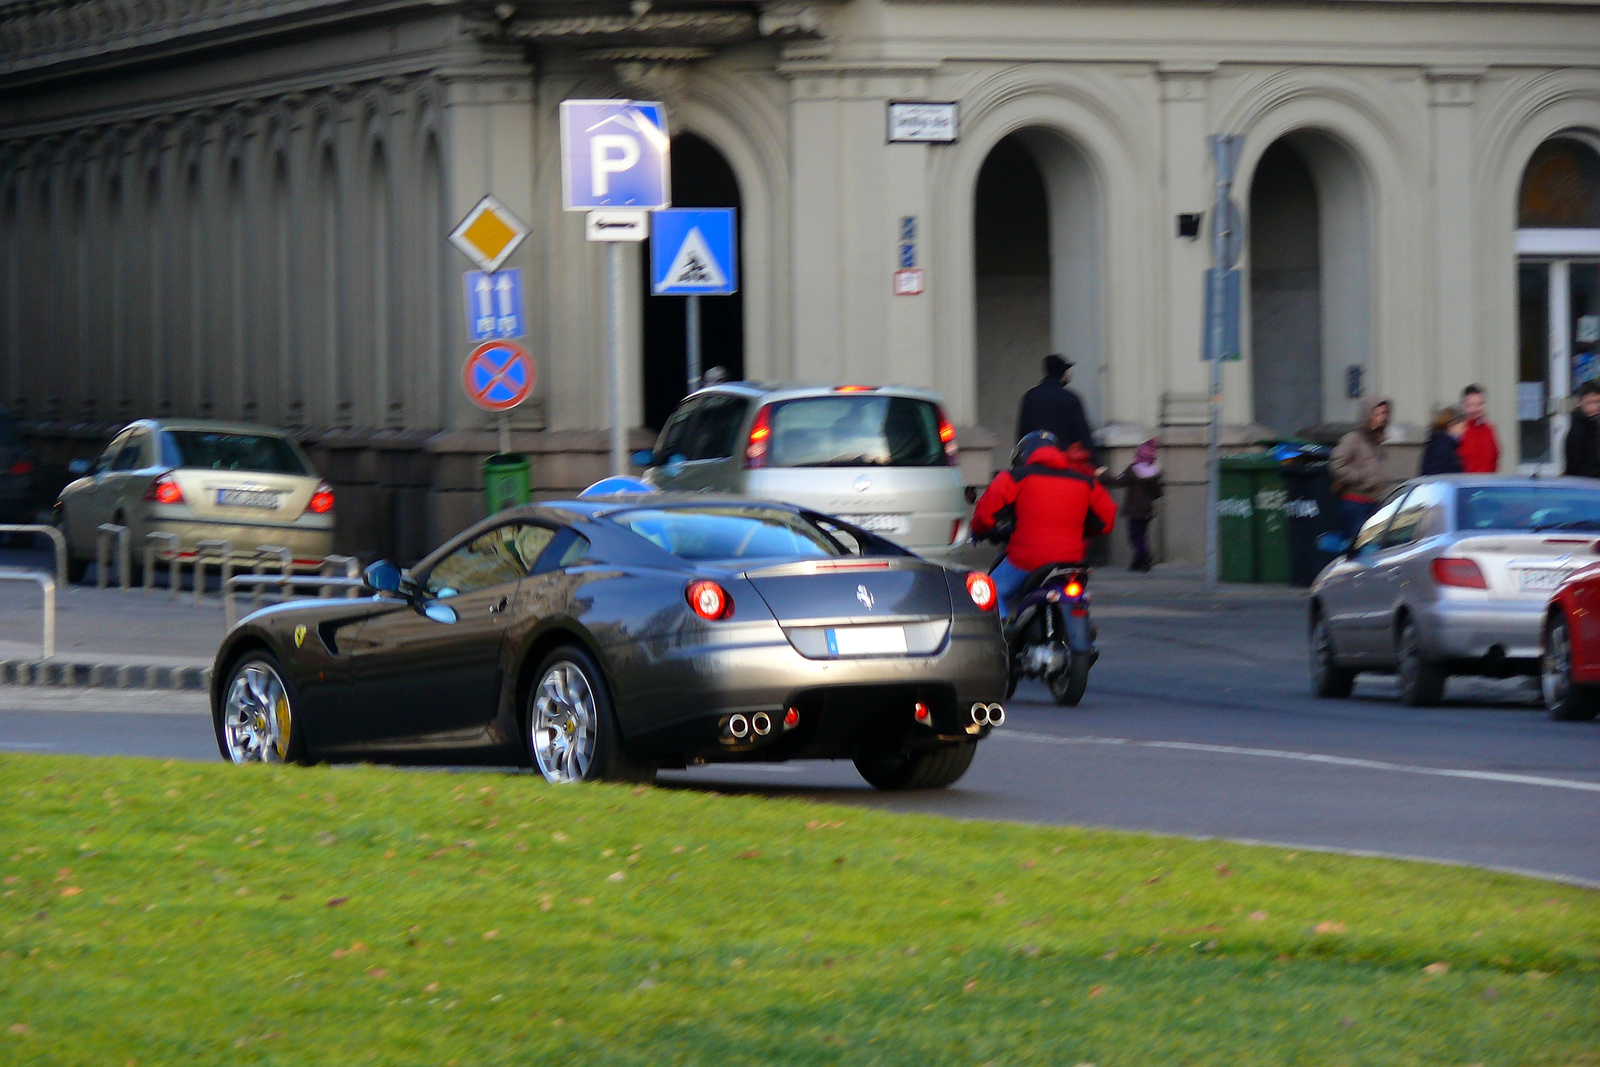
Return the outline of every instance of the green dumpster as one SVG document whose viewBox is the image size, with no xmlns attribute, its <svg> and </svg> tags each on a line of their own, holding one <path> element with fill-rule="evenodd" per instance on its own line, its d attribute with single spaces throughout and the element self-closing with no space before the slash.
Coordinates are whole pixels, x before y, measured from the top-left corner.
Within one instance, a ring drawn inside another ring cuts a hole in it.
<svg viewBox="0 0 1600 1067">
<path fill-rule="evenodd" d="M 482 466 L 487 514 L 493 514 L 501 510 L 531 502 L 530 463 L 525 455 L 511 453 L 500 453 L 489 456 Z"/>
<path fill-rule="evenodd" d="M 1287 507 L 1288 495 L 1279 460 L 1266 453 L 1251 453 L 1219 456 L 1218 530 L 1220 555 L 1219 576 L 1222 581 L 1288 584 L 1291 576 L 1291 555 Z"/>
</svg>

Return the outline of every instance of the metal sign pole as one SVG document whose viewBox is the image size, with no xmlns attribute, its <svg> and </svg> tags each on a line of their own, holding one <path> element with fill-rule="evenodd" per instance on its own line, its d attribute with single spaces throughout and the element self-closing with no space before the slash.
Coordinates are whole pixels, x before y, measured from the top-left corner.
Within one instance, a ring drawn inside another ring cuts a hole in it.
<svg viewBox="0 0 1600 1067">
<path fill-rule="evenodd" d="M 1215 586 L 1219 580 L 1220 558 L 1218 511 L 1220 488 L 1219 450 L 1222 386 L 1227 250 L 1232 216 L 1229 199 L 1235 160 L 1235 136 L 1214 135 L 1209 138 L 1213 153 L 1215 176 L 1215 200 L 1212 218 L 1213 269 L 1208 276 L 1210 314 L 1206 323 L 1206 351 L 1210 364 L 1210 390 L 1208 428 L 1205 582 L 1207 586 Z"/>
<path fill-rule="evenodd" d="M 621 243 L 613 241 L 607 244 L 608 287 L 606 322 L 608 349 L 611 420 L 611 473 L 616 476 L 626 475 L 628 471 L 623 399 L 624 377 L 621 326 L 623 314 L 623 248 Z"/>
<path fill-rule="evenodd" d="M 510 424 L 510 417 L 508 412 L 500 412 L 497 417 L 498 452 L 502 454 L 510 453 L 511 449 Z"/>
<path fill-rule="evenodd" d="M 702 378 L 700 299 L 699 295 L 692 294 L 687 297 L 686 314 L 687 390 L 691 393 L 697 389 Z"/>
</svg>

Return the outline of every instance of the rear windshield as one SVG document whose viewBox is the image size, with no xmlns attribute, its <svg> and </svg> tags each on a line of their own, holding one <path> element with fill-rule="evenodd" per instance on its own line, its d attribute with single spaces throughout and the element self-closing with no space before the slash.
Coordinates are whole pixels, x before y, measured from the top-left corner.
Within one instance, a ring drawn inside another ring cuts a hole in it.
<svg viewBox="0 0 1600 1067">
<path fill-rule="evenodd" d="M 939 435 L 940 423 L 938 407 L 932 402 L 913 398 L 866 394 L 840 394 L 783 401 L 772 406 L 769 415 L 771 432 L 767 462 L 770 467 L 815 467 L 870 466 L 915 467 L 946 466 L 950 463 Z"/>
<path fill-rule="evenodd" d="M 309 473 L 300 457 L 287 440 L 274 436 L 204 431 L 167 431 L 164 461 L 176 467 L 217 470 L 245 471 L 294 475 L 304 475 Z"/>
<path fill-rule="evenodd" d="M 20 443 L 20 438 L 18 434 L 15 422 L 8 412 L 0 409 L 0 446 L 13 446 Z"/>
<path fill-rule="evenodd" d="M 839 550 L 826 536 L 797 515 L 786 511 L 755 507 L 731 506 L 633 510 L 610 516 L 614 521 L 658 546 L 686 560 L 707 561 L 783 558 L 813 559 L 839 556 Z"/>
<path fill-rule="evenodd" d="M 1458 489 L 1459 527 L 1464 530 L 1528 530 L 1581 529 L 1600 530 L 1600 491 L 1554 484 L 1548 486 L 1496 486 Z"/>
</svg>

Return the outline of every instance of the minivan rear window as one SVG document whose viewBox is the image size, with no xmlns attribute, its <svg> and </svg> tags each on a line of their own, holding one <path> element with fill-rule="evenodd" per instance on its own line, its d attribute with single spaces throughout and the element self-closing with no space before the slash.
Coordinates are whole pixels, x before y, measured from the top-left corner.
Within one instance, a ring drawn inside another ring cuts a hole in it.
<svg viewBox="0 0 1600 1067">
<path fill-rule="evenodd" d="M 292 475 L 305 475 L 309 473 L 300 457 L 287 440 L 274 436 L 206 431 L 174 431 L 165 433 L 169 447 L 164 450 L 164 461 L 174 466 L 194 469 L 231 470 Z"/>
<path fill-rule="evenodd" d="M 907 397 L 854 393 L 801 398 L 772 404 L 769 413 L 771 431 L 767 461 L 768 467 L 843 467 L 866 466 L 911 467 L 949 466 L 949 460 L 939 434 L 940 420 L 938 407 L 930 401 Z"/>
<path fill-rule="evenodd" d="M 1557 483 L 1549 486 L 1497 486 L 1463 487 L 1458 490 L 1458 526 L 1463 530 L 1546 530 L 1563 529 L 1600 530 L 1600 491 L 1585 488 L 1569 487 Z"/>
</svg>

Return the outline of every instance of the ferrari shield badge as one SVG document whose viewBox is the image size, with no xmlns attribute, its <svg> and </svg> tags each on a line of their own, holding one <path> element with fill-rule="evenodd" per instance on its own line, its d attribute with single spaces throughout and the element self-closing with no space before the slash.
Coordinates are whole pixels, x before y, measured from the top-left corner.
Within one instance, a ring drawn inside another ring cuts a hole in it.
<svg viewBox="0 0 1600 1067">
<path fill-rule="evenodd" d="M 307 633 L 307 629 L 305 625 L 301 624 L 296 627 L 294 634 L 294 640 L 297 648 L 302 646 Z"/>
</svg>

